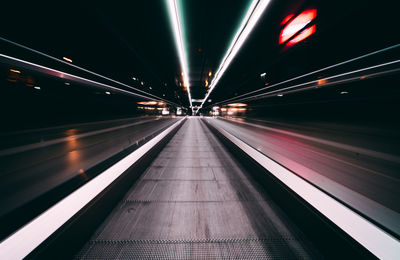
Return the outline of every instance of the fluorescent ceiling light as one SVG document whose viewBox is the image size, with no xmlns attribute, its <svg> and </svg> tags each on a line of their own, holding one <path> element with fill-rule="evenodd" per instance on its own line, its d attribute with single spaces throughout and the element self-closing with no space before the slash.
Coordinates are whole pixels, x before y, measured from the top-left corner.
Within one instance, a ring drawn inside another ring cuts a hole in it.
<svg viewBox="0 0 400 260">
<path fill-rule="evenodd" d="M 257 23 L 270 1 L 271 0 L 253 0 L 247 12 L 245 17 L 242 22 L 231 43 L 216 73 L 214 78 L 211 83 L 209 90 L 199 109 L 201 108 L 206 101 L 213 90 L 235 57 Z"/>
<path fill-rule="evenodd" d="M 188 73 L 188 68 L 186 55 L 183 40 L 182 27 L 181 20 L 179 14 L 178 0 L 167 0 L 169 15 L 173 29 L 176 47 L 177 49 L 181 67 L 184 86 L 186 86 L 187 89 L 190 106 L 192 109 L 192 104 L 190 88 Z"/>
</svg>

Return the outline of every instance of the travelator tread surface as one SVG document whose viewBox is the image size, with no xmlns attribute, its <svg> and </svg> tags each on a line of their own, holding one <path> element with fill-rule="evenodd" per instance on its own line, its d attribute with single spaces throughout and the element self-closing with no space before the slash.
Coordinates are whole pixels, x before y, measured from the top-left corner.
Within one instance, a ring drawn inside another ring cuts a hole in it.
<svg viewBox="0 0 400 260">
<path fill-rule="evenodd" d="M 320 254 L 278 206 L 234 159 L 199 118 L 189 118 L 122 200 L 77 255 L 75 259 L 283 259 L 300 259 L 321 258 Z"/>
</svg>

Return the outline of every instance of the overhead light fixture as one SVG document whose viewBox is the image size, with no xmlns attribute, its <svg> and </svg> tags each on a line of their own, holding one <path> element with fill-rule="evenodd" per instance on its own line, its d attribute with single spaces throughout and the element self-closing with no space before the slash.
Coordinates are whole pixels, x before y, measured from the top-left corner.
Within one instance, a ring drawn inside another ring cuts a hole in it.
<svg viewBox="0 0 400 260">
<path fill-rule="evenodd" d="M 63 57 L 63 61 L 64 60 L 68 62 L 72 63 L 72 59 L 65 57 Z"/>
<path fill-rule="evenodd" d="M 15 72 L 13 73 L 21 74 L 21 71 L 13 69 L 10 69 L 10 72 Z"/>
<path fill-rule="evenodd" d="M 187 89 L 190 106 L 192 107 L 191 94 L 189 81 L 188 70 L 187 60 L 185 50 L 183 38 L 181 18 L 180 19 L 179 11 L 178 0 L 167 0 L 169 16 L 171 21 L 171 24 L 173 29 L 175 42 L 180 62 L 182 73 L 181 73 L 183 80 L 184 85 Z"/>
<path fill-rule="evenodd" d="M 199 109 L 201 108 L 222 77 L 222 76 L 230 65 L 234 58 L 237 54 L 252 31 L 259 20 L 270 1 L 271 0 L 253 0 L 250 6 L 247 11 L 246 15 L 242 21 L 240 26 L 235 35 L 218 69 L 214 74 L 214 78 L 211 83 L 209 90 L 203 102 L 200 106 Z"/>
</svg>

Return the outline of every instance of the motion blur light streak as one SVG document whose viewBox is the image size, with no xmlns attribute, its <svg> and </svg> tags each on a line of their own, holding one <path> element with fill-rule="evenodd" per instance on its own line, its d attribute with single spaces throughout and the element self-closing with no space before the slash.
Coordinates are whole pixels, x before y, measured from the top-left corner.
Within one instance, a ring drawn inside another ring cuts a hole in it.
<svg viewBox="0 0 400 260">
<path fill-rule="evenodd" d="M 300 14 L 290 22 L 284 27 L 280 34 L 279 40 L 279 44 L 281 44 L 285 42 L 295 35 L 297 33 L 307 26 L 309 23 L 315 19 L 317 14 L 317 10 L 315 9 L 311 9 L 305 11 Z M 301 33 L 288 43 L 288 45 L 292 45 L 303 40 L 315 32 L 315 25 L 314 25 L 310 28 L 314 28 L 312 29 L 307 29 Z M 287 16 L 284 21 L 282 22 L 284 25 L 286 19 L 289 20 Z"/>
<path fill-rule="evenodd" d="M 72 63 L 72 59 L 65 57 L 63 57 L 63 60 L 67 61 L 71 63 Z"/>
<path fill-rule="evenodd" d="M 54 69 L 31 62 L 2 54 L 0 54 L 0 61 L 25 68 L 47 74 L 56 77 L 85 84 L 103 88 L 110 89 L 114 91 L 147 99 L 155 99 L 166 102 L 170 104 L 178 105 L 175 103 L 167 100 L 138 89 L 129 86 L 125 84 L 105 77 L 98 74 L 97 75 L 104 78 L 123 86 L 133 89 L 144 94 L 141 94 L 130 91 L 110 85 L 86 78 L 67 73 Z M 80 69 L 80 67 L 76 67 Z"/>
<path fill-rule="evenodd" d="M 179 58 L 182 71 L 182 74 L 184 85 L 187 89 L 190 106 L 193 112 L 192 101 L 189 81 L 187 60 L 184 46 L 182 30 L 182 25 L 180 21 L 181 20 L 179 16 L 179 10 L 177 0 L 167 0 L 169 15 L 173 29 L 176 47 L 178 51 Z"/>
<path fill-rule="evenodd" d="M 359 78 L 359 76 L 351 77 L 352 75 L 353 74 L 365 71 L 395 64 L 400 62 L 400 60 L 396 60 L 389 62 L 373 66 L 352 71 L 320 79 L 294 85 L 280 89 L 275 90 L 264 93 L 257 94 L 243 98 L 231 99 L 226 100 L 218 103 L 221 104 L 225 104 L 225 103 L 237 100 L 238 101 L 242 101 L 253 100 L 268 96 L 279 92 L 286 91 L 291 91 L 298 87 L 304 87 L 296 90 L 305 90 L 311 88 L 306 85 L 315 84 L 318 86 L 321 84 L 326 85 L 330 85 L 338 83 L 341 83 L 354 80 Z M 397 69 L 392 69 L 378 73 L 374 73 L 366 76 L 373 76 L 390 73 L 395 72 L 400 70 L 399 68 L 395 68 Z M 350 78 L 345 79 L 341 80 L 336 78 L 344 77 L 343 76 L 350 76 Z M 333 80 L 329 84 L 328 80 Z M 275 86 L 279 84 L 279 83 L 270 86 Z M 338 81 L 333 81 L 334 78 Z"/>
<path fill-rule="evenodd" d="M 116 80 L 107 77 L 102 75 L 78 66 L 74 64 L 72 64 L 72 60 L 69 62 L 67 62 L 58 58 L 56 58 L 47 54 L 17 43 L 6 39 L 1 37 L 0 36 L 0 40 L 16 46 L 27 50 L 45 57 L 55 61 L 60 62 L 69 66 L 76 68 L 80 70 L 91 74 L 95 76 L 99 77 L 117 84 L 134 90 L 147 95 L 151 96 L 154 98 L 162 99 L 157 96 L 146 92 L 137 88 L 128 85 Z M 141 82 L 141 85 L 143 85 L 143 82 Z"/>
<path fill-rule="evenodd" d="M 341 62 L 332 65 L 301 75 L 292 78 L 273 84 L 269 86 L 265 87 L 246 93 L 240 95 L 232 98 L 230 98 L 220 102 L 218 103 L 225 103 L 229 102 L 233 100 L 238 100 L 243 97 L 272 88 L 280 85 L 306 77 L 320 72 L 340 66 L 368 57 L 400 47 L 400 44 L 396 44 L 383 49 L 382 49 L 372 52 Z M 365 75 L 360 78 L 362 79 L 366 78 L 366 76 Z"/>
<path fill-rule="evenodd" d="M 210 88 L 206 96 L 200 106 L 196 112 L 202 107 L 215 87 L 218 83 L 222 76 L 229 66 L 245 42 L 265 10 L 270 1 L 271 0 L 260 0 L 262 1 L 253 0 L 247 12 L 245 17 L 242 22 L 240 27 L 237 32 L 226 53 L 224 58 L 215 74 L 215 76 L 210 85 Z"/>
</svg>

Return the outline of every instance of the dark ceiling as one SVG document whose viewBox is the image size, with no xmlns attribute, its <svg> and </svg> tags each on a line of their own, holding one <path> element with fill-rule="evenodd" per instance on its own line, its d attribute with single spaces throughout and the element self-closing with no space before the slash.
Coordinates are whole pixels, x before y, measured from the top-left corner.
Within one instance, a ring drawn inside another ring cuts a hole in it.
<svg viewBox="0 0 400 260">
<path fill-rule="evenodd" d="M 105 1 L 98 1 L 67 1 L 61 2 L 25 1 L 10 1 L 2 4 L 1 29 L 0 36 L 59 58 L 65 56 L 71 58 L 75 64 L 120 81 L 188 107 L 187 94 L 179 84 L 180 67 L 166 6 L 165 0 Z M 252 90 L 263 87 L 264 83 L 259 80 L 260 73 L 267 72 L 268 81 L 274 82 L 371 51 L 398 43 L 398 33 L 393 32 L 397 16 L 393 1 L 385 5 L 370 1 L 362 1 L 272 0 L 266 11 L 248 40 L 210 97 L 212 103 Z M 184 23 L 192 94 L 192 98 L 203 99 L 206 93 L 205 79 L 209 79 L 208 73 L 216 71 L 249 5 L 250 0 L 192 0 L 183 2 Z M 314 7 L 318 9 L 317 33 L 305 41 L 289 49 L 285 49 L 278 45 L 278 36 L 281 29 L 280 23 L 287 14 L 297 12 L 309 7 Z M 137 77 L 139 81 L 134 81 L 131 77 Z"/>
</svg>

